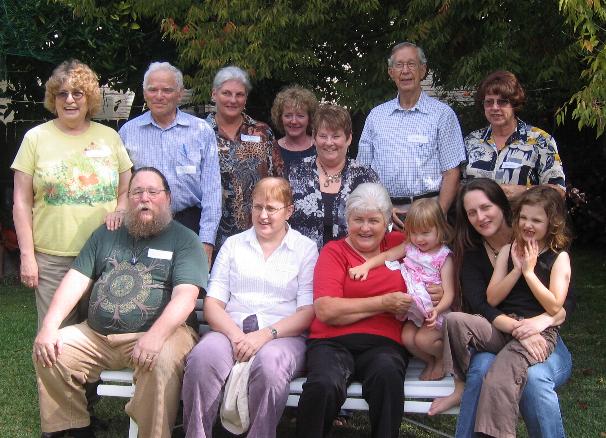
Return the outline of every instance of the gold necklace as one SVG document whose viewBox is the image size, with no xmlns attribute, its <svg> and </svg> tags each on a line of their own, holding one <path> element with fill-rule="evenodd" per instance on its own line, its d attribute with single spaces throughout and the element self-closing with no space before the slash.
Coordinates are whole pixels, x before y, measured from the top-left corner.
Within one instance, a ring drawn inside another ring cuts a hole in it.
<svg viewBox="0 0 606 438">
<path fill-rule="evenodd" d="M 323 186 L 328 188 L 330 184 L 336 182 L 340 182 L 342 174 L 344 167 L 336 173 L 332 175 L 329 175 L 319 159 L 317 161 L 319 165 L 325 176 L 326 180 Z"/>
</svg>

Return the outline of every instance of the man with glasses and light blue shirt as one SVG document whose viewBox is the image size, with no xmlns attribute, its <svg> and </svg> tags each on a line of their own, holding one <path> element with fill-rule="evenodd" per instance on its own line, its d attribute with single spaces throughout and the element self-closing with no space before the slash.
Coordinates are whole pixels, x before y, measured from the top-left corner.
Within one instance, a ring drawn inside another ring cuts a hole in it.
<svg viewBox="0 0 606 438">
<path fill-rule="evenodd" d="M 172 189 L 172 209 L 175 219 L 198 234 L 210 265 L 217 229 L 221 214 L 221 186 L 217 146 L 215 134 L 205 121 L 180 110 L 177 106 L 183 95 L 183 74 L 168 62 L 153 62 L 144 75 L 143 85 L 144 97 L 149 110 L 140 116 L 126 123 L 119 132 L 135 168 L 153 166 L 165 175 Z"/>
<path fill-rule="evenodd" d="M 393 216 L 394 225 L 398 228 L 403 228 L 402 219 L 414 199 L 436 197 L 442 209 L 446 213 L 454 199 L 458 188 L 460 176 L 459 166 L 467 160 L 459 122 L 453 110 L 447 105 L 427 95 L 421 88 L 421 81 L 427 73 L 427 61 L 422 48 L 408 42 L 395 45 L 388 60 L 388 73 L 399 91 L 397 97 L 374 108 L 367 118 L 359 144 L 357 160 L 375 170 L 389 193 L 394 207 Z"/>
</svg>

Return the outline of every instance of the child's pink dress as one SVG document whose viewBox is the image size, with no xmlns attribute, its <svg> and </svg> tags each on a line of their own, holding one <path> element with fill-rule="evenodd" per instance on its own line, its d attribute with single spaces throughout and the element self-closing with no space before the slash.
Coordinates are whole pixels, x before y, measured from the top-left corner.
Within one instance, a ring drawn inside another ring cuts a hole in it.
<svg viewBox="0 0 606 438">
<path fill-rule="evenodd" d="M 442 245 L 437 251 L 430 253 L 426 253 L 422 252 L 412 244 L 408 243 L 405 245 L 406 255 L 401 266 L 401 272 L 407 287 L 407 292 L 411 295 L 413 302 L 408 312 L 401 320 L 410 319 L 420 328 L 433 308 L 431 298 L 425 287 L 426 284 L 441 284 L 441 280 L 440 271 L 451 251 L 446 245 Z M 443 320 L 443 313 L 438 316 L 436 323 L 437 328 L 441 328 Z"/>
</svg>

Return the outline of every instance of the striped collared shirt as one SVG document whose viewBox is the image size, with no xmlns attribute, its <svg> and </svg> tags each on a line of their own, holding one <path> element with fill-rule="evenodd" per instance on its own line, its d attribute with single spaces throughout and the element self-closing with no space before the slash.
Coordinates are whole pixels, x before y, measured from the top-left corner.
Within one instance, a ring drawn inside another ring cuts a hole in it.
<svg viewBox="0 0 606 438">
<path fill-rule="evenodd" d="M 171 206 L 174 213 L 193 206 L 202 208 L 199 235 L 202 242 L 214 244 L 217 229 L 221 214 L 221 186 L 217 146 L 215 134 L 206 121 L 183 112 L 177 109 L 176 117 L 172 124 L 166 128 L 161 128 L 153 119 L 149 111 L 126 123 L 119 132 L 135 168 L 153 166 L 162 172 L 168 180 L 171 190 Z"/>
<path fill-rule="evenodd" d="M 391 197 L 409 197 L 422 195 L 440 190 L 443 172 L 457 167 L 466 160 L 462 134 L 456 114 L 449 106 L 421 92 L 419 99 L 411 109 L 403 109 L 400 105 L 397 97 L 374 108 L 368 116 L 360 139 L 357 160 L 375 170 Z"/>
</svg>

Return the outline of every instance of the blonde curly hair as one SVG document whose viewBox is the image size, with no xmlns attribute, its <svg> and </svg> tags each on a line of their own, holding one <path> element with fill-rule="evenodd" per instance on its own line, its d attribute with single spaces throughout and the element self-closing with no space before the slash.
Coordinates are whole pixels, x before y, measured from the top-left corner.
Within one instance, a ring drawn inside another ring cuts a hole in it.
<svg viewBox="0 0 606 438">
<path fill-rule="evenodd" d="M 289 105 L 299 110 L 303 110 L 308 113 L 309 121 L 307 128 L 307 134 L 311 136 L 312 132 L 311 121 L 312 121 L 319 104 L 315 95 L 312 91 L 297 85 L 293 85 L 282 90 L 276 96 L 271 109 L 271 117 L 274 124 L 278 131 L 284 134 L 285 132 L 282 120 L 282 116 L 285 106 Z"/>
<path fill-rule="evenodd" d="M 86 118 L 90 120 L 101 108 L 102 104 L 101 92 L 97 75 L 89 66 L 76 59 L 72 59 L 63 62 L 56 67 L 45 85 L 45 90 L 44 107 L 57 116 L 56 105 L 56 94 L 62 89 L 77 90 L 81 91 L 85 94 L 87 101 L 87 111 Z"/>
</svg>

